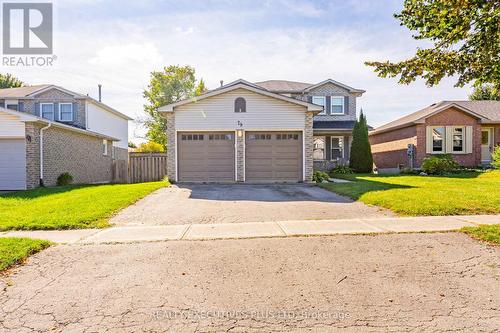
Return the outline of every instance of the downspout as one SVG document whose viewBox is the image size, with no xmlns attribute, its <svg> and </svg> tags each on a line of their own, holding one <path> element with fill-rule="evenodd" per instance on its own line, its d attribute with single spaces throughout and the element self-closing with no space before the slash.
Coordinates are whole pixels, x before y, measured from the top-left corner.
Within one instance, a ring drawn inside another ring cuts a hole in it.
<svg viewBox="0 0 500 333">
<path fill-rule="evenodd" d="M 40 153 L 39 151 L 40 157 L 40 186 L 44 187 L 43 176 L 44 172 L 43 165 L 44 161 L 43 160 L 43 134 L 45 130 L 51 127 L 51 123 L 50 122 L 47 126 L 40 129 L 40 147 L 39 145 Z"/>
</svg>

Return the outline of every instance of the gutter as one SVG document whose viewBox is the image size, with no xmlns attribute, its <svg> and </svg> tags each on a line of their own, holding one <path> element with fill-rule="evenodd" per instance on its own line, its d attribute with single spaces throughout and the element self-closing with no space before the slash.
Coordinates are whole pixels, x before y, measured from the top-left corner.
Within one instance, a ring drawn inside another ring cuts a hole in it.
<svg viewBox="0 0 500 333">
<path fill-rule="evenodd" d="M 49 122 L 47 126 L 40 129 L 40 146 L 39 144 L 40 153 L 39 151 L 40 157 L 40 186 L 44 187 L 43 178 L 44 171 L 43 166 L 44 161 L 43 160 L 43 134 L 45 130 L 50 128 L 52 124 L 50 123 Z"/>
</svg>

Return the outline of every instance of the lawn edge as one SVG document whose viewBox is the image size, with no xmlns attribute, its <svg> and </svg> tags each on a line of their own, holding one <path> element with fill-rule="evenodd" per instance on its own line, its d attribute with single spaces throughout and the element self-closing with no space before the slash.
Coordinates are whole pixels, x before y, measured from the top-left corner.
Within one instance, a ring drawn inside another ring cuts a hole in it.
<svg viewBox="0 0 500 333">
<path fill-rule="evenodd" d="M 29 257 L 47 249 L 50 247 L 55 245 L 56 243 L 48 240 L 40 239 L 34 239 L 23 237 L 8 237 L 8 239 L 20 239 L 18 240 L 27 239 L 33 241 L 38 242 L 37 246 L 29 249 L 23 257 L 16 260 L 11 263 L 3 269 L 0 269 L 0 276 L 8 275 L 11 270 L 17 267 L 24 265 L 27 261 Z"/>
</svg>

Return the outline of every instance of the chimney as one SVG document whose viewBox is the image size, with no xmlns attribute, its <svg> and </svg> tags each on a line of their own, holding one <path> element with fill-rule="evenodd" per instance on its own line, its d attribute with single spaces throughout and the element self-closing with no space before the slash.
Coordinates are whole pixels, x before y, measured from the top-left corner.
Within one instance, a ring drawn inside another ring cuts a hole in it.
<svg viewBox="0 0 500 333">
<path fill-rule="evenodd" d="M 220 81 L 220 86 L 222 87 L 223 86 L 223 82 L 225 81 L 221 80 Z"/>
<path fill-rule="evenodd" d="M 98 84 L 98 101 L 101 102 L 102 102 L 102 85 L 100 84 Z"/>
</svg>

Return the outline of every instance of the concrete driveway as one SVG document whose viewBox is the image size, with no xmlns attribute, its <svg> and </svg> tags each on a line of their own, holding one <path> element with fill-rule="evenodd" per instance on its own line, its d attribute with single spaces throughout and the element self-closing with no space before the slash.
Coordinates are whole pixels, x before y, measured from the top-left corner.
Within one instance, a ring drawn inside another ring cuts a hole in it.
<svg viewBox="0 0 500 333">
<path fill-rule="evenodd" d="M 160 189 L 137 203 L 125 209 L 112 219 L 111 223 L 119 225 L 156 225 L 224 223 L 252 222 L 297 220 L 339 219 L 381 217 L 393 215 L 388 211 L 377 207 L 370 207 L 360 202 L 356 202 L 315 186 L 297 184 L 283 185 L 230 185 L 201 184 L 197 185 L 181 185 Z"/>
<path fill-rule="evenodd" d="M 9 276 L 0 277 L 0 332 L 223 332 L 330 332 L 336 329 L 349 332 L 394 332 L 421 331 L 492 332 L 498 330 L 500 301 L 500 248 L 491 247 L 456 233 L 415 234 L 209 241 L 181 241 L 114 245 L 56 246 L 31 257 L 26 265 L 13 270 Z"/>
</svg>

